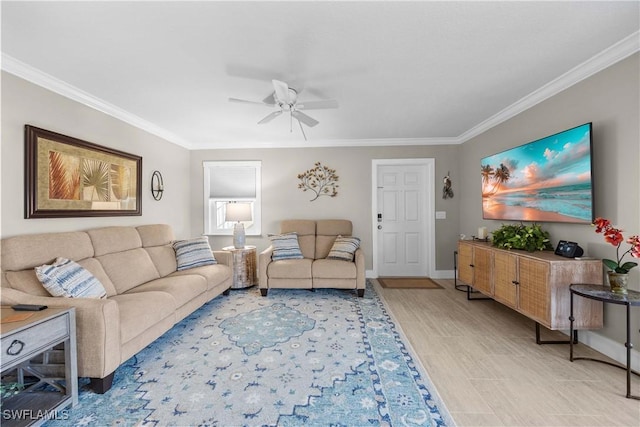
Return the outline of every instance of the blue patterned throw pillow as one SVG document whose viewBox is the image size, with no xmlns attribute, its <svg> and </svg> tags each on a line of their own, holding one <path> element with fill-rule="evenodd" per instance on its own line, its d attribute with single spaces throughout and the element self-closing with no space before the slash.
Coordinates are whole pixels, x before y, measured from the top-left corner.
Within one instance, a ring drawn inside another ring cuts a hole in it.
<svg viewBox="0 0 640 427">
<path fill-rule="evenodd" d="M 53 264 L 49 265 L 43 265 L 35 268 L 36 276 L 50 294 L 56 297 L 79 298 L 104 298 L 106 295 L 106 290 L 100 281 L 87 270 L 74 261 L 63 258 L 57 258 Z"/>
<path fill-rule="evenodd" d="M 273 249 L 272 260 L 274 261 L 288 259 L 303 259 L 303 256 L 299 246 L 297 234 L 296 232 L 277 235 L 269 235 Z"/>
<path fill-rule="evenodd" d="M 356 237 L 347 237 L 337 236 L 337 237 L 327 257 L 329 259 L 334 259 L 348 261 L 350 262 L 353 261 L 355 252 L 359 247 L 360 243 L 360 239 Z"/>
<path fill-rule="evenodd" d="M 218 264 L 214 257 L 207 236 L 200 237 L 188 240 L 181 240 L 173 242 L 173 247 L 176 253 L 177 270 L 184 270 L 209 265 Z"/>
</svg>

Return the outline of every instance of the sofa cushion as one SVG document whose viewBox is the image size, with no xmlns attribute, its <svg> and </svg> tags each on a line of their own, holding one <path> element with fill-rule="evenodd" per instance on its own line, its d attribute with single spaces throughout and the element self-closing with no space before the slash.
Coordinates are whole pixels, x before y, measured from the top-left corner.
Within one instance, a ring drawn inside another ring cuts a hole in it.
<svg viewBox="0 0 640 427">
<path fill-rule="evenodd" d="M 272 260 L 276 261 L 290 259 L 302 259 L 303 255 L 299 246 L 297 233 L 293 232 L 277 235 L 269 235 L 273 249 Z"/>
<path fill-rule="evenodd" d="M 40 265 L 53 262 L 56 258 L 61 257 L 77 261 L 94 256 L 94 250 L 88 234 L 84 232 L 65 232 L 61 233 L 50 233 L 16 236 L 2 240 L 1 259 L 2 271 L 15 271 L 33 268 Z"/>
<path fill-rule="evenodd" d="M 132 227 L 105 227 L 89 230 L 87 232 L 91 239 L 94 249 L 96 257 L 107 254 L 124 252 L 125 251 L 142 247 L 142 243 L 140 235 L 136 229 Z"/>
<path fill-rule="evenodd" d="M 280 233 L 282 234 L 294 232 L 298 234 L 298 243 L 301 251 L 304 258 L 315 259 L 316 228 L 316 221 L 312 220 L 283 220 L 280 225 Z"/>
<path fill-rule="evenodd" d="M 102 298 L 106 296 L 105 288 L 97 278 L 87 270 L 74 261 L 64 258 L 57 258 L 54 263 L 42 265 L 35 268 L 36 275 L 42 284 L 52 296 L 72 298 Z"/>
<path fill-rule="evenodd" d="M 346 261 L 351 262 L 353 261 L 355 252 L 359 247 L 360 243 L 360 239 L 356 237 L 348 237 L 338 236 L 335 240 L 331 249 L 327 257 L 329 259 L 333 259 Z"/>
<path fill-rule="evenodd" d="M 92 274 L 101 282 L 104 287 L 106 291 L 107 297 L 117 294 L 115 287 L 111 280 L 106 273 L 98 260 L 94 258 L 89 258 L 78 261 L 78 264 L 85 268 Z"/>
<path fill-rule="evenodd" d="M 157 270 L 161 277 L 164 277 L 176 271 L 177 267 L 176 253 L 171 243 L 167 245 L 161 246 L 145 247 L 144 249 L 149 255 Z"/>
<path fill-rule="evenodd" d="M 3 287 L 7 286 L 13 289 L 26 293 L 30 295 L 46 297 L 51 297 L 51 294 L 45 289 L 40 281 L 37 277 L 34 268 L 26 270 L 14 271 L 8 271 L 3 273 L 3 281 L 2 285 Z"/>
<path fill-rule="evenodd" d="M 173 247 L 176 253 L 177 269 L 179 271 L 203 266 L 217 264 L 209 244 L 208 237 L 203 236 L 197 238 L 186 240 L 180 240 L 173 243 Z"/>
<path fill-rule="evenodd" d="M 160 291 L 170 294 L 174 299 L 176 303 L 176 308 L 181 307 L 205 292 L 207 289 L 207 282 L 204 276 L 193 274 L 176 277 L 164 278 L 156 279 L 131 289 L 125 294 L 138 293 L 145 293 L 151 291 Z"/>
<path fill-rule="evenodd" d="M 315 244 L 315 259 L 323 259 L 327 257 L 337 236 L 339 235 L 346 236 L 352 236 L 352 223 L 348 220 L 317 220 L 317 234 Z"/>
<path fill-rule="evenodd" d="M 151 329 L 168 317 L 172 319 L 171 323 L 175 322 L 175 317 L 176 303 L 174 298 L 166 292 L 150 291 L 142 293 L 129 293 L 113 296 L 108 299 L 117 301 L 118 306 L 118 310 L 120 317 L 120 344 L 123 344 L 139 336 L 149 329 Z"/>
<path fill-rule="evenodd" d="M 113 253 L 97 257 L 102 266 L 114 285 L 118 295 L 134 287 L 152 280 L 159 278 L 160 276 L 147 252 L 141 248 L 121 252 Z"/>
<path fill-rule="evenodd" d="M 213 289 L 231 277 L 231 270 L 228 266 L 220 264 L 215 265 L 211 265 L 199 267 L 187 270 L 177 271 L 170 274 L 170 276 L 193 275 L 199 275 L 205 278 L 207 282 L 207 289 Z"/>
<path fill-rule="evenodd" d="M 356 264 L 352 262 L 345 262 L 341 260 L 325 259 L 322 259 L 313 261 L 312 272 L 313 278 L 349 279 L 356 279 L 357 275 L 357 271 Z"/>
<path fill-rule="evenodd" d="M 289 259 L 270 262 L 267 269 L 267 274 L 269 278 L 290 278 L 294 279 L 298 278 L 303 279 L 310 279 L 312 276 L 312 270 L 311 266 L 313 261 L 307 258 L 302 259 Z"/>
<path fill-rule="evenodd" d="M 175 239 L 171 226 L 164 224 L 153 224 L 149 225 L 145 225 L 136 227 L 141 239 L 142 246 L 146 248 L 171 244 Z"/>
</svg>

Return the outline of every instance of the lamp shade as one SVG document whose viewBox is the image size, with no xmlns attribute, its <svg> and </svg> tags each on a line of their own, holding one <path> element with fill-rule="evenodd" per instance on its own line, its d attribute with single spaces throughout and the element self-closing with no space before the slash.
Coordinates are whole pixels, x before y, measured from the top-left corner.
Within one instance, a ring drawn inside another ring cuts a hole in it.
<svg viewBox="0 0 640 427">
<path fill-rule="evenodd" d="M 226 206 L 225 217 L 225 221 L 237 222 L 242 221 L 252 221 L 252 216 L 251 207 L 250 203 L 227 203 Z"/>
</svg>

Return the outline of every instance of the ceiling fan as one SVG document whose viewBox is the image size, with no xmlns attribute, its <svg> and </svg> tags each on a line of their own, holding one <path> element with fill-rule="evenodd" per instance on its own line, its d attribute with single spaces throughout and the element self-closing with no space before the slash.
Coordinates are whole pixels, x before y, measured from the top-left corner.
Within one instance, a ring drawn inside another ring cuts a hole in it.
<svg viewBox="0 0 640 427">
<path fill-rule="evenodd" d="M 258 104 L 277 109 L 258 122 L 258 124 L 266 124 L 287 111 L 290 117 L 290 130 L 292 133 L 292 127 L 293 119 L 297 120 L 305 140 L 307 140 L 302 124 L 312 127 L 316 126 L 319 122 L 300 110 L 326 109 L 338 108 L 338 102 L 334 100 L 298 101 L 298 92 L 293 88 L 289 87 L 287 83 L 277 80 L 272 80 L 274 92 L 261 101 L 253 101 L 235 98 L 229 98 L 229 101 L 243 103 Z"/>
</svg>

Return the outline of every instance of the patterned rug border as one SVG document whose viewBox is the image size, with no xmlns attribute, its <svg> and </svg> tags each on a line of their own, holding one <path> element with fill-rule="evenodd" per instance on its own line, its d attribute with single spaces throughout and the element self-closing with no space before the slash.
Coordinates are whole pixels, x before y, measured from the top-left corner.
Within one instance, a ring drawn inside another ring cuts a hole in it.
<svg viewBox="0 0 640 427">
<path fill-rule="evenodd" d="M 373 280 L 367 279 L 371 286 L 375 291 L 376 295 L 384 308 L 385 312 L 392 321 L 396 331 L 404 343 L 409 354 L 412 358 L 418 371 L 423 378 L 423 381 L 432 395 L 432 399 L 436 402 L 442 418 L 447 426 L 457 426 L 448 408 L 445 404 L 431 378 L 428 374 L 411 343 L 384 297 L 380 284 Z"/>
</svg>

